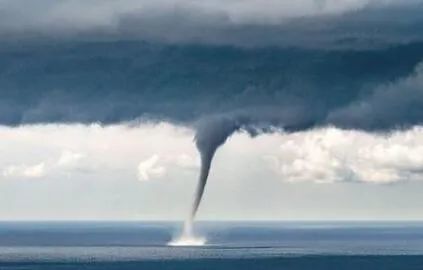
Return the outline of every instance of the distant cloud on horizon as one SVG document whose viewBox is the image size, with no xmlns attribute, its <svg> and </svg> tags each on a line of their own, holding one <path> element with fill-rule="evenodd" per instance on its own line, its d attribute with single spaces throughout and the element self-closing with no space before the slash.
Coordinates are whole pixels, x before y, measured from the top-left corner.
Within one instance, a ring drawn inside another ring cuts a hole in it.
<svg viewBox="0 0 423 270">
<path fill-rule="evenodd" d="M 25 178 L 29 179 L 40 178 L 44 177 L 46 173 L 46 166 L 44 162 L 41 163 L 33 165 L 10 165 L 4 168 L 2 172 L 2 176 L 8 178 Z"/>
<path fill-rule="evenodd" d="M 1 145 L 5 157 L 0 160 L 0 180 L 12 180 L 33 179 L 53 181 L 56 177 L 71 176 L 75 179 L 89 177 L 101 179 L 105 175 L 117 175 L 124 171 L 127 178 L 120 181 L 139 181 L 147 183 L 164 180 L 163 184 L 175 179 L 188 177 L 194 179 L 198 172 L 200 164 L 199 157 L 191 143 L 193 134 L 182 128 L 166 124 L 146 125 L 130 128 L 124 125 L 116 125 L 109 127 L 101 127 L 81 125 L 53 125 L 25 126 L 18 128 L 1 128 L 0 135 L 8 140 Z M 320 128 L 294 133 L 266 134 L 253 139 L 244 133 L 236 134 L 224 149 L 220 160 L 231 159 L 231 154 L 240 160 L 232 160 L 231 166 L 224 162 L 218 166 L 227 168 L 234 166 L 245 174 L 249 174 L 254 171 L 274 173 L 273 177 L 283 182 L 296 183 L 308 182 L 332 184 L 346 182 L 369 184 L 391 184 L 423 180 L 423 126 L 417 126 L 411 129 L 399 130 L 385 134 L 374 134 L 363 131 L 351 130 L 344 130 L 333 127 Z M 13 152 L 19 145 L 19 151 L 32 153 L 25 158 Z M 252 161 L 248 168 L 243 168 L 244 159 Z M 39 135 L 46 139 L 41 142 L 36 140 Z M 117 138 L 125 138 L 125 142 L 117 142 Z M 160 138 L 155 138 L 156 134 L 160 134 Z M 78 136 L 76 142 L 71 140 Z M 160 141 L 167 140 L 167 144 Z"/>
<path fill-rule="evenodd" d="M 387 134 L 373 134 L 357 131 L 349 131 L 332 128 L 312 130 L 294 134 L 285 134 L 281 140 L 280 149 L 275 154 L 263 157 L 280 177 L 282 181 L 295 182 L 335 183 L 340 182 L 350 182 L 374 184 L 392 184 L 410 181 L 420 181 L 423 177 L 423 130 L 421 126 L 409 130 L 399 131 Z"/>
</svg>

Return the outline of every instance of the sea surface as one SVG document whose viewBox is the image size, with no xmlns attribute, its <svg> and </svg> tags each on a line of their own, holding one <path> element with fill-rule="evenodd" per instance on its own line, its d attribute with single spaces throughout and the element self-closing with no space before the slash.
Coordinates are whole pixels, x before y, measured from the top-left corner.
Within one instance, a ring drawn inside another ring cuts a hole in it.
<svg viewBox="0 0 423 270">
<path fill-rule="evenodd" d="M 208 240 L 203 246 L 167 246 L 170 242 L 178 236 L 182 229 L 182 223 L 162 222 L 0 222 L 0 269 L 156 269 L 326 269 L 397 269 L 401 270 L 414 269 L 423 269 L 423 222 L 200 222 L 195 224 L 195 234 Z"/>
</svg>

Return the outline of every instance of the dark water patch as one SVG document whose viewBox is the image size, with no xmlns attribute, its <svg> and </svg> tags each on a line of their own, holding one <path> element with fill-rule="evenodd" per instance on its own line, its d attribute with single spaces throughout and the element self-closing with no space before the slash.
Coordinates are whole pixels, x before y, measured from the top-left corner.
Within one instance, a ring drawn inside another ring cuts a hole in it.
<svg viewBox="0 0 423 270">
<path fill-rule="evenodd" d="M 222 260 L 218 259 L 198 260 L 185 260 L 171 261 L 163 260 L 159 261 L 137 262 L 86 263 L 62 263 L 58 262 L 44 263 L 0 263 L 1 269 L 8 270 L 36 270 L 41 269 L 45 270 L 56 269 L 78 269 L 97 270 L 104 269 L 117 270 L 148 269 L 177 270 L 182 269 L 186 270 L 195 269 L 207 270 L 222 269 L 267 269 L 302 270 L 308 269 L 319 270 L 337 269 L 350 270 L 360 269 L 365 270 L 369 269 L 374 270 L 418 270 L 422 269 L 423 261 L 423 256 L 304 256 L 300 257 L 291 257 L 264 259 L 232 259 Z"/>
</svg>

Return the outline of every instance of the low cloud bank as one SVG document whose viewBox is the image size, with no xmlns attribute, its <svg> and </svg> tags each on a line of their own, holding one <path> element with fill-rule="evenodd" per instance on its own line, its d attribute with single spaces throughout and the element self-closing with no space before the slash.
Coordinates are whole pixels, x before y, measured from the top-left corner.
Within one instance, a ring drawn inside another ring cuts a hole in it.
<svg viewBox="0 0 423 270">
<path fill-rule="evenodd" d="M 263 157 L 283 181 L 294 182 L 308 182 L 325 183 L 350 182 L 384 184 L 397 183 L 404 181 L 418 181 L 423 179 L 423 127 L 416 127 L 411 129 L 384 134 L 374 134 L 361 131 L 350 131 L 333 128 L 318 129 L 292 134 L 285 134 L 280 138 L 281 143 L 277 154 L 270 154 Z"/>
<path fill-rule="evenodd" d="M 39 181 L 51 181 L 64 178 L 70 174 L 76 182 L 79 178 L 100 179 L 111 177 L 119 181 L 138 182 L 148 185 L 157 181 L 164 183 L 175 180 L 192 182 L 198 173 L 200 161 L 192 142 L 193 133 L 189 130 L 167 124 L 158 125 L 142 125 L 133 129 L 123 125 L 103 127 L 95 125 L 49 125 L 27 126 L 16 128 L 0 127 L 0 134 L 4 140 L 0 145 L 4 154 L 0 162 L 0 179 L 7 180 L 35 179 Z M 218 154 L 215 173 L 218 178 L 222 177 L 221 172 L 230 170 L 231 176 L 225 175 L 224 179 L 241 179 L 258 173 L 266 175 L 253 181 L 272 181 L 264 179 L 270 176 L 285 182 L 339 183 L 346 182 L 381 184 L 389 184 L 413 181 L 421 181 L 423 177 L 423 126 L 417 126 L 406 130 L 398 130 L 386 133 L 373 133 L 355 130 L 345 130 L 333 127 L 320 128 L 292 133 L 282 132 L 262 134 L 254 138 L 244 132 L 238 133 L 229 139 L 226 146 Z M 231 160 L 230 167 L 225 160 Z M 118 176 L 125 175 L 123 179 Z"/>
</svg>

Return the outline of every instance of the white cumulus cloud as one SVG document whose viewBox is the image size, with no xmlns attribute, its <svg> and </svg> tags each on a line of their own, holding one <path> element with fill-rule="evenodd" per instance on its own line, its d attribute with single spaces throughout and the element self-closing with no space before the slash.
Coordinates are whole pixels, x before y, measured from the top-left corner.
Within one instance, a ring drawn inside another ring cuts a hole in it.
<svg viewBox="0 0 423 270">
<path fill-rule="evenodd" d="M 163 176 L 166 172 L 166 168 L 163 166 L 158 165 L 158 162 L 160 158 L 157 154 L 153 155 L 149 158 L 139 163 L 138 168 L 138 179 L 141 181 L 147 181 L 152 179 L 153 178 L 158 178 Z"/>
<path fill-rule="evenodd" d="M 326 128 L 291 134 L 282 135 L 280 148 L 276 154 L 264 156 L 271 166 L 285 181 L 294 182 L 298 181 L 302 182 L 306 181 L 322 183 L 330 183 L 346 181 L 353 181 L 367 183 L 393 183 L 402 181 L 423 179 L 423 127 L 416 127 L 406 131 L 398 131 L 388 134 L 375 134 L 358 131 L 349 131 L 332 128 Z"/>
<path fill-rule="evenodd" d="M 2 174 L 5 177 L 10 177 L 29 178 L 39 178 L 45 176 L 46 172 L 46 166 L 44 162 L 34 165 L 11 165 L 3 169 Z"/>
<path fill-rule="evenodd" d="M 68 150 L 64 150 L 66 151 L 63 151 L 57 162 L 57 165 L 62 167 L 75 166 L 80 160 L 84 158 L 84 155 L 80 153 L 74 152 Z"/>
<path fill-rule="evenodd" d="M 167 173 L 172 170 L 172 174 L 177 170 L 189 170 L 189 171 L 198 169 L 200 165 L 199 159 L 185 153 L 179 154 L 170 154 L 163 156 L 157 155 L 159 154 L 154 154 L 150 157 L 140 162 L 138 166 L 138 179 L 141 181 L 146 181 L 163 177 Z"/>
</svg>

